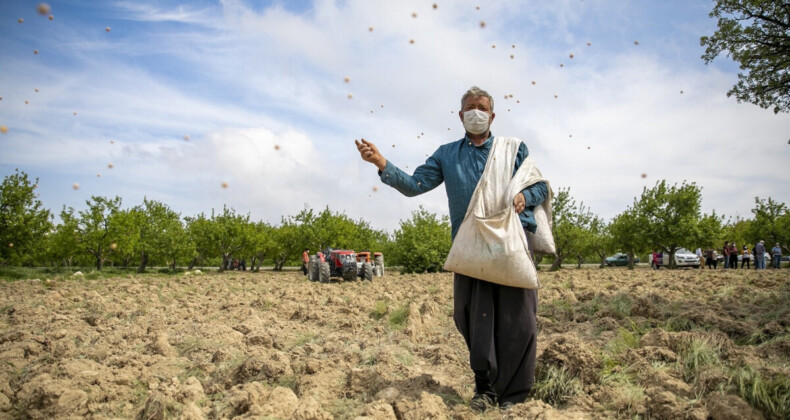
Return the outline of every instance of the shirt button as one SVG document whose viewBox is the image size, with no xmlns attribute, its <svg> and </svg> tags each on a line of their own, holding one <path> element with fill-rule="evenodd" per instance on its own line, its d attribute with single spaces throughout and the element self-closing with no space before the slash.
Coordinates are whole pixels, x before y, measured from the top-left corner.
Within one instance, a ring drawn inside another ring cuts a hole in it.
<svg viewBox="0 0 790 420">
<path fill-rule="evenodd" d="M 470 143 L 469 141 L 468 145 L 472 145 L 471 141 Z"/>
<path fill-rule="evenodd" d="M 487 315 L 488 314 L 484 313 L 483 312 L 482 317 L 486 317 Z"/>
</svg>

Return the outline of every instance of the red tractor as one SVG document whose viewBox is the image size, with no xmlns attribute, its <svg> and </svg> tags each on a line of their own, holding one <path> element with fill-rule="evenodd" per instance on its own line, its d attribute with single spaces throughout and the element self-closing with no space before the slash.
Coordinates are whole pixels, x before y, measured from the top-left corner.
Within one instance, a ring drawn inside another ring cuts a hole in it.
<svg viewBox="0 0 790 420">
<path fill-rule="evenodd" d="M 373 265 L 369 262 L 362 262 L 358 263 L 356 253 L 351 250 L 335 250 L 329 249 L 324 253 L 326 262 L 322 262 L 316 257 L 311 257 L 308 269 L 308 277 L 310 281 L 319 281 L 322 283 L 329 283 L 331 277 L 341 277 L 346 281 L 352 281 L 359 277 L 363 280 L 371 281 L 373 276 Z"/>
</svg>

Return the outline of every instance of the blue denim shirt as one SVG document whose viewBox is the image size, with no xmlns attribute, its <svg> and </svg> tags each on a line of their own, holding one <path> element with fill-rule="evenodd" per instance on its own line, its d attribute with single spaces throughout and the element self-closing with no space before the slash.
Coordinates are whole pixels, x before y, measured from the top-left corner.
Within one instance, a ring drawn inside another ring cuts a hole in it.
<svg viewBox="0 0 790 420">
<path fill-rule="evenodd" d="M 403 194 L 410 197 L 430 191 L 444 182 L 447 192 L 452 232 L 452 238 L 454 238 L 463 220 L 475 188 L 483 173 L 493 139 L 493 134 L 481 145 L 476 147 L 467 137 L 441 146 L 428 158 L 424 164 L 416 168 L 413 175 L 409 175 L 388 161 L 384 170 L 379 172 L 382 182 L 396 189 Z M 534 234 L 537 227 L 533 213 L 535 206 L 541 205 L 548 195 L 546 183 L 540 182 L 530 186 L 523 190 L 527 208 L 519 215 L 523 227 Z M 529 153 L 526 145 L 522 142 L 519 149 L 513 171 L 514 174 Z"/>
</svg>

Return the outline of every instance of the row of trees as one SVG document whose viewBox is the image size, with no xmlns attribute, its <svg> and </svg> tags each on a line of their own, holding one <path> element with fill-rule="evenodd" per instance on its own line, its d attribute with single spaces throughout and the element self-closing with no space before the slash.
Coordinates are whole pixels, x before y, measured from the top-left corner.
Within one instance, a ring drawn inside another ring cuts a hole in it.
<svg viewBox="0 0 790 420">
<path fill-rule="evenodd" d="M 64 206 L 60 213 L 60 224 L 54 224 L 54 215 L 36 199 L 37 180 L 33 181 L 22 171 L 5 177 L 0 187 L 0 245 L 0 265 L 14 265 L 66 267 L 94 265 L 99 271 L 107 264 L 144 271 L 152 265 L 167 266 L 173 271 L 178 266 L 219 266 L 221 271 L 234 258 L 245 259 L 255 271 L 264 263 L 279 271 L 286 263 L 298 263 L 303 249 L 320 250 L 330 247 L 385 252 L 389 264 L 402 266 L 406 272 L 439 272 L 450 249 L 450 224 L 447 216 L 438 216 L 420 207 L 391 234 L 373 228 L 364 220 L 355 220 L 327 208 L 319 212 L 307 207 L 297 214 L 283 217 L 278 226 L 250 220 L 250 216 L 225 207 L 220 211 L 184 217 L 161 202 L 145 199 L 142 204 L 124 210 L 121 198 L 91 197 L 82 211 Z M 621 251 L 633 256 L 651 250 L 659 250 L 672 256 L 680 248 L 715 247 L 727 239 L 742 244 L 763 240 L 790 244 L 790 213 L 786 205 L 770 199 L 756 199 L 752 219 L 726 221 L 717 213 L 701 214 L 701 190 L 694 183 L 669 186 L 663 180 L 651 188 L 646 188 L 631 206 L 607 223 L 582 203 L 577 204 L 567 189 L 560 189 L 553 199 L 553 221 L 557 255 L 543 256 L 553 260 L 552 270 L 570 260 L 579 265 L 586 261 L 599 261 L 603 267 L 605 256 Z"/>
</svg>

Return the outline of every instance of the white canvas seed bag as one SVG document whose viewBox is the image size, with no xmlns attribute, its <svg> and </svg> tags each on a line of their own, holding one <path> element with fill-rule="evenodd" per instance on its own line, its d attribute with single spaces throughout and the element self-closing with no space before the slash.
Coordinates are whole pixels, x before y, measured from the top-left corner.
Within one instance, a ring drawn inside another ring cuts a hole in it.
<svg viewBox="0 0 790 420">
<path fill-rule="evenodd" d="M 549 193 L 542 205 L 535 208 L 534 213 L 537 224 L 536 234 L 529 233 L 534 252 L 555 254 L 555 246 L 551 230 L 551 203 L 553 194 L 548 182 L 543 177 L 531 158 L 527 157 L 513 176 L 513 169 L 521 140 L 510 137 L 495 137 L 484 170 L 471 199 L 464 219 L 456 235 L 444 266 L 445 270 L 503 285 L 537 290 L 540 286 L 535 265 L 528 250 L 527 239 L 519 218 L 513 207 L 513 197 L 527 187 L 541 181 L 546 183 Z"/>
</svg>

